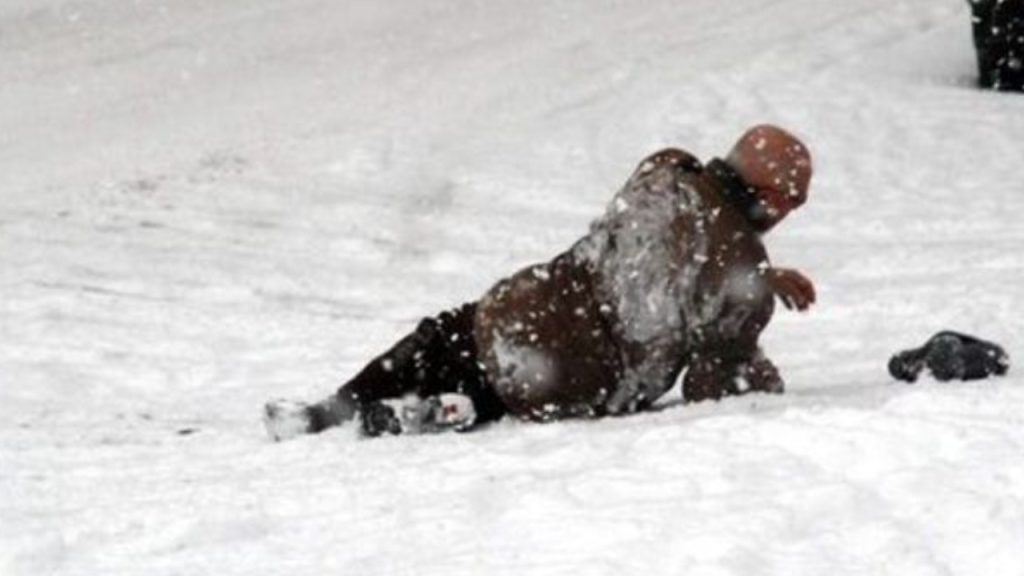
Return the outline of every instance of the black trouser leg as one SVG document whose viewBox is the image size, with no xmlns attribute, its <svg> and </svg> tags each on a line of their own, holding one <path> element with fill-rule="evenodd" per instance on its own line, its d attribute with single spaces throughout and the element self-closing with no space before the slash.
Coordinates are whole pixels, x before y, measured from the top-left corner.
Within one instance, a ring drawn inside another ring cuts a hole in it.
<svg viewBox="0 0 1024 576">
<path fill-rule="evenodd" d="M 973 31 L 979 71 L 979 86 L 1001 90 L 1024 91 L 1024 0 L 970 0 L 972 11 Z"/>
<path fill-rule="evenodd" d="M 317 405 L 327 427 L 354 418 L 356 412 L 364 412 L 382 400 L 399 398 L 412 394 L 424 398 L 446 393 L 458 393 L 471 397 L 479 423 L 495 420 L 505 415 L 505 407 L 487 381 L 477 361 L 477 354 L 472 332 L 475 304 L 467 304 L 457 309 L 422 320 L 414 331 L 403 338 L 388 351 L 374 359 L 355 376 L 340 388 L 334 398 Z"/>
</svg>

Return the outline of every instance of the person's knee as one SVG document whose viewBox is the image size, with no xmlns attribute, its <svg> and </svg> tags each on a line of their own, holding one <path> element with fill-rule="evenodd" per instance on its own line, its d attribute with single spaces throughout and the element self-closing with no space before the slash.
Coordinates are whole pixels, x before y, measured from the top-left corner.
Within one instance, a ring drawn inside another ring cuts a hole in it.
<svg viewBox="0 0 1024 576">
<path fill-rule="evenodd" d="M 726 394 L 725 383 L 721 371 L 713 362 L 705 361 L 696 361 L 691 364 L 686 373 L 683 382 L 682 390 L 684 401 L 689 403 L 710 400 L 719 400 Z"/>
<path fill-rule="evenodd" d="M 757 392 L 774 393 L 778 394 L 784 392 L 784 382 L 777 368 L 768 358 L 759 354 L 743 366 L 742 375 L 748 386 L 748 391 Z"/>
</svg>

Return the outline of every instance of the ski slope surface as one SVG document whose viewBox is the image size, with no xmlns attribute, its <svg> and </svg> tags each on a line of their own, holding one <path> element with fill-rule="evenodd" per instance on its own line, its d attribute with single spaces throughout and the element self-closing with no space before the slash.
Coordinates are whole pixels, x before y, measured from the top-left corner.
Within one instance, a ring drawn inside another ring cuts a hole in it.
<svg viewBox="0 0 1024 576">
<path fill-rule="evenodd" d="M 3 0 L 0 17 L 0 575 L 525 575 L 1024 575 L 1024 341 L 1024 96 L 976 91 L 968 9 L 962 0 L 520 0 L 340 0 Z M 473 433 L 365 440 L 348 427 L 275 445 L 259 423 L 263 401 L 277 397 L 322 398 L 426 315 L 477 297 L 503 275 L 557 254 L 582 234 L 643 156 L 665 146 L 683 147 L 706 159 L 724 153 L 747 125 L 777 122 L 803 137 L 816 157 L 810 202 L 765 239 L 775 264 L 803 269 L 818 284 L 819 304 L 805 315 L 779 309 L 762 341 L 787 381 L 787 394 L 684 406 L 674 390 L 652 414 L 541 425 L 505 421 Z M 1008 377 L 972 383 L 895 384 L 884 369 L 890 355 L 948 327 L 1002 343 L 1013 362 Z"/>
</svg>

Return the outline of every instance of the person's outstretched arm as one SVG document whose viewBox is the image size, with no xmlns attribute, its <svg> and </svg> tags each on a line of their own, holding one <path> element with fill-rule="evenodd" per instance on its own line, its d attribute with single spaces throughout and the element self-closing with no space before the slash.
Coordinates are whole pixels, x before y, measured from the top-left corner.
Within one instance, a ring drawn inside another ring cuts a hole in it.
<svg viewBox="0 0 1024 576">
<path fill-rule="evenodd" d="M 796 269 L 772 267 L 767 272 L 768 285 L 773 293 L 783 304 L 788 309 L 796 309 L 800 311 L 806 311 L 816 300 L 816 294 L 814 285 L 810 279 Z"/>
</svg>

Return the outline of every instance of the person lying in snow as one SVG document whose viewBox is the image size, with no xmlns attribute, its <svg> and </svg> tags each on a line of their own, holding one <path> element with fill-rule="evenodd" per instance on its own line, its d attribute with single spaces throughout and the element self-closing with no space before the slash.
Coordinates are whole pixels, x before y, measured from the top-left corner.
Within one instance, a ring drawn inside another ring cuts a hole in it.
<svg viewBox="0 0 1024 576">
<path fill-rule="evenodd" d="M 761 124 L 745 132 L 725 159 L 714 159 L 704 165 L 687 152 L 668 148 L 645 159 L 581 240 L 549 262 L 530 266 L 497 283 L 478 301 L 421 321 L 415 330 L 370 363 L 329 398 L 313 405 L 279 399 L 266 404 L 263 422 L 274 440 L 321 430 L 358 419 L 366 435 L 464 429 L 509 415 L 536 421 L 633 413 L 649 407 L 686 371 L 682 389 L 685 401 L 693 402 L 753 391 L 781 393 L 785 387 L 777 369 L 758 346 L 758 337 L 771 318 L 776 296 L 789 308 L 806 309 L 815 301 L 814 284 L 798 271 L 771 266 L 761 237 L 806 201 L 812 170 L 810 152 L 797 138 L 779 127 Z"/>
</svg>

